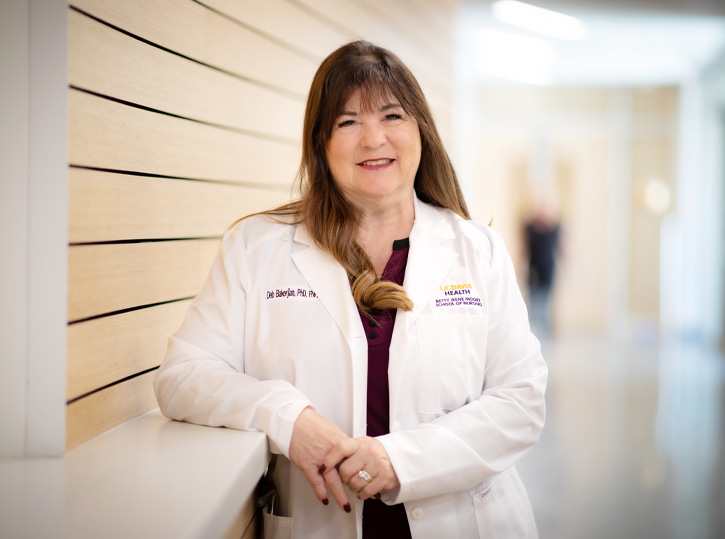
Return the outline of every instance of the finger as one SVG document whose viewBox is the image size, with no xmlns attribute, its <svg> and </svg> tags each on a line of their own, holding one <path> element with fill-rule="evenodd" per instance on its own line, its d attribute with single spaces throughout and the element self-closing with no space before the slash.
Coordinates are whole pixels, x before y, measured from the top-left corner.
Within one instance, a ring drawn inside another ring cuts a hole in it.
<svg viewBox="0 0 725 539">
<path fill-rule="evenodd" d="M 360 499 L 365 500 L 379 494 L 384 489 L 385 479 L 374 475 L 372 473 L 368 472 L 370 476 L 370 481 L 363 475 L 359 474 L 351 480 L 351 490 L 355 489 L 356 493 Z"/>
<path fill-rule="evenodd" d="M 361 497 L 361 493 L 368 485 L 368 481 L 358 474 L 357 473 L 352 476 L 348 485 L 349 490 L 357 495 L 361 499 L 365 499 Z"/>
<path fill-rule="evenodd" d="M 367 470 L 368 463 L 360 453 L 357 453 L 343 461 L 343 462 L 338 468 L 342 479 L 345 484 L 350 485 L 354 480 L 360 470 L 365 470 L 372 474 L 368 468 Z"/>
<path fill-rule="evenodd" d="M 323 475 L 324 480 L 332 495 L 340 507 L 340 508 L 349 513 L 351 511 L 351 507 L 341 479 L 339 473 L 335 467 L 330 468 L 332 469 L 326 469 Z"/>
<path fill-rule="evenodd" d="M 383 490 L 382 485 L 384 484 L 384 480 L 375 478 L 370 482 L 363 482 L 365 483 L 361 489 L 357 493 L 358 497 L 362 500 L 373 498 L 380 499 L 381 495 L 380 494 L 381 490 Z"/>
<path fill-rule="evenodd" d="M 352 439 L 348 438 L 340 441 L 331 448 L 325 456 L 321 464 L 328 470 L 337 467 L 344 460 L 356 452 L 360 444 L 359 439 Z"/>
<path fill-rule="evenodd" d="M 317 466 L 311 465 L 303 470 L 317 498 L 326 506 L 329 502 L 325 480 L 319 472 Z"/>
</svg>

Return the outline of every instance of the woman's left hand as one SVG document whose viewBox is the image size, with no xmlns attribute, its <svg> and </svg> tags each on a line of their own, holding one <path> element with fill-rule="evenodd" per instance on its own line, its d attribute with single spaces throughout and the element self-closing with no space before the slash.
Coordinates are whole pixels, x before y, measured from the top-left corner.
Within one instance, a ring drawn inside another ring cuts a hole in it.
<svg viewBox="0 0 725 539">
<path fill-rule="evenodd" d="M 361 437 L 342 440 L 332 447 L 323 460 L 323 464 L 326 470 L 325 475 L 337 468 L 343 482 L 363 500 L 373 497 L 383 491 L 392 490 L 400 487 L 400 482 L 384 447 L 377 439 L 370 437 Z M 366 479 L 365 473 L 359 474 L 360 471 L 369 473 L 370 480 Z"/>
</svg>

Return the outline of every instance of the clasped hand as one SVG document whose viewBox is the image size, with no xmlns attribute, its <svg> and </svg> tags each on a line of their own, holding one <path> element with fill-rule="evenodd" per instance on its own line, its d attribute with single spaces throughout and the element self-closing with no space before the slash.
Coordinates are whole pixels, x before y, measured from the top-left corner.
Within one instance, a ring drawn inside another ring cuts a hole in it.
<svg viewBox="0 0 725 539">
<path fill-rule="evenodd" d="M 350 438 L 331 421 L 316 413 L 313 408 L 307 407 L 299 416 L 295 423 L 290 445 L 290 460 L 304 472 L 318 499 L 325 505 L 329 504 L 327 487 L 342 510 L 350 512 L 351 508 L 347 495 L 343 487 L 345 485 L 362 500 L 378 496 L 381 492 L 398 488 L 400 484 L 386 451 L 379 441 L 372 437 Z M 357 473 L 362 470 L 368 473 L 370 477 Z"/>
</svg>

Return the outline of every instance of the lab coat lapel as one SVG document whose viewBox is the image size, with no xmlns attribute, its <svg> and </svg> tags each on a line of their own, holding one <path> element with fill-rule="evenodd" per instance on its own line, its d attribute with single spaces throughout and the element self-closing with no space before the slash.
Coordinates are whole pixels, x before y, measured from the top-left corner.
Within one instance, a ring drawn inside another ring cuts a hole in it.
<svg viewBox="0 0 725 539">
<path fill-rule="evenodd" d="M 406 327 L 410 326 L 426 307 L 443 280 L 453 267 L 458 256 L 451 243 L 455 237 L 450 225 L 435 209 L 422 203 L 416 198 L 415 210 L 416 214 L 415 221 L 410 237 L 410 247 L 404 283 L 404 287 L 414 304 L 412 312 L 405 313 Z"/>
<path fill-rule="evenodd" d="M 293 262 L 301 273 L 340 329 L 352 348 L 356 338 L 365 338 L 356 306 L 351 294 L 347 274 L 340 264 L 330 255 L 319 248 L 303 226 L 299 225 L 296 230 L 294 240 L 308 246 L 292 254 Z"/>
<path fill-rule="evenodd" d="M 455 236 L 450 224 L 434 209 L 422 203 L 416 198 L 415 221 L 410 237 L 410 246 L 404 282 L 404 287 L 414 304 L 413 311 L 398 311 L 391 344 L 388 374 L 389 379 L 391 426 L 395 424 L 394 418 L 398 416 L 398 397 L 407 380 L 403 378 L 404 364 L 408 355 L 411 326 L 426 307 L 445 278 L 450 273 L 458 256 L 451 243 Z"/>
<path fill-rule="evenodd" d="M 298 225 L 295 235 L 295 241 L 307 246 L 291 255 L 294 263 L 331 316 L 344 336 L 350 348 L 352 400 L 353 415 L 352 420 L 353 431 L 349 434 L 355 437 L 365 436 L 366 432 L 367 366 L 367 343 L 356 305 L 351 293 L 347 274 L 340 264 L 330 255 L 320 249 L 309 235 L 303 225 Z"/>
</svg>

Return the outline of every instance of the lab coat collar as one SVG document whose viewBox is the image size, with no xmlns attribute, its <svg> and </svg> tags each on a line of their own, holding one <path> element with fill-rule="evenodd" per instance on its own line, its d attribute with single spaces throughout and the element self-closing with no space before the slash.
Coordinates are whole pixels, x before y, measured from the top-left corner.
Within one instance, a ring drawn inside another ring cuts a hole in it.
<svg viewBox="0 0 725 539">
<path fill-rule="evenodd" d="M 391 428 L 395 429 L 393 418 L 397 417 L 400 404 L 400 393 L 405 384 L 404 375 L 407 356 L 404 352 L 411 325 L 425 309 L 454 265 L 458 256 L 453 246 L 455 236 L 451 223 L 444 211 L 422 202 L 416 196 L 415 201 L 415 221 L 410 236 L 410 247 L 403 286 L 414 305 L 413 311 L 398 311 L 390 348 L 389 375 Z"/>
<path fill-rule="evenodd" d="M 361 323 L 356 305 L 351 293 L 347 273 L 339 262 L 332 256 L 318 247 L 302 223 L 296 226 L 294 241 L 307 246 L 291 254 L 293 262 L 311 287 L 342 333 L 350 348 L 352 383 L 353 430 L 349 434 L 356 437 L 364 436 L 366 432 L 367 356 L 366 337 Z"/>
<path fill-rule="evenodd" d="M 450 222 L 442 211 L 425 203 L 414 197 L 415 219 L 410 236 L 410 247 L 405 279 L 403 285 L 414 304 L 413 311 L 398 311 L 391 347 L 391 362 L 389 368 L 389 377 L 391 400 L 391 414 L 397 407 L 397 397 L 402 384 L 403 364 L 394 360 L 393 348 L 398 345 L 410 326 L 425 308 L 446 276 L 451 270 L 458 256 L 452 245 L 455 235 Z M 293 262 L 314 291 L 340 329 L 351 349 L 353 384 L 352 390 L 353 408 L 353 436 L 365 435 L 365 425 L 367 365 L 367 352 L 366 339 L 355 302 L 352 297 L 347 274 L 337 260 L 317 246 L 304 225 L 296 225 L 294 241 L 307 247 L 292 253 Z"/>
<path fill-rule="evenodd" d="M 334 257 L 317 246 L 314 240 L 303 224 L 298 224 L 295 230 L 294 241 L 309 246 L 293 253 L 292 258 L 294 263 L 338 326 L 352 348 L 354 339 L 365 338 L 355 303 L 350 292 L 350 286 L 346 271 Z"/>
<path fill-rule="evenodd" d="M 410 247 L 405 278 L 403 285 L 414 304 L 413 310 L 403 315 L 406 322 L 406 326 L 410 326 L 425 308 L 446 276 L 451 270 L 458 256 L 451 242 L 455 237 L 451 224 L 442 211 L 422 202 L 416 196 L 415 201 L 415 221 L 410 237 Z"/>
<path fill-rule="evenodd" d="M 405 279 L 403 285 L 414 304 L 413 312 L 405 313 L 406 326 L 410 325 L 425 308 L 442 281 L 452 268 L 458 256 L 451 243 L 455 236 L 449 221 L 440 210 L 424 203 L 414 196 L 415 220 L 410 236 L 410 248 Z M 351 345 L 353 338 L 364 338 L 356 307 L 351 295 L 347 274 L 340 264 L 329 254 L 318 247 L 304 225 L 297 225 L 294 240 L 310 247 L 296 252 L 292 256 L 294 262 L 332 316 Z"/>
</svg>

